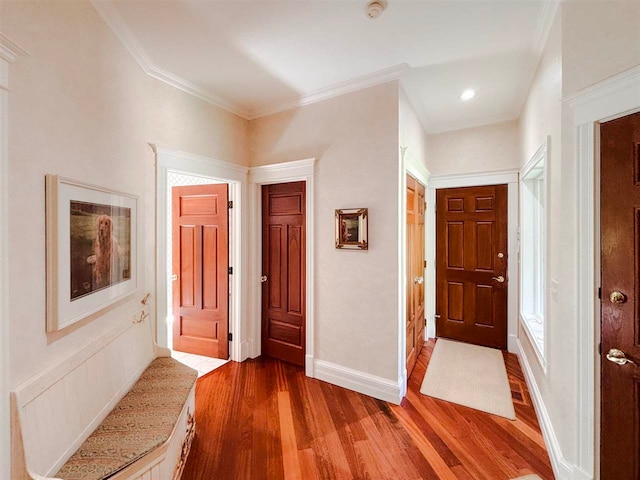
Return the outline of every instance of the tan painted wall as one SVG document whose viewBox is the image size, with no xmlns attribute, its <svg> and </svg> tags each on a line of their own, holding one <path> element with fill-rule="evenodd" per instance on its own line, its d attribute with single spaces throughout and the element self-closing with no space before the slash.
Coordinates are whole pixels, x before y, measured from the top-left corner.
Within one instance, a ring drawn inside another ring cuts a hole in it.
<svg viewBox="0 0 640 480">
<path fill-rule="evenodd" d="M 57 340 L 45 334 L 45 227 L 44 174 L 51 173 L 140 195 L 139 267 L 140 293 L 154 289 L 154 158 L 148 142 L 241 164 L 247 164 L 247 121 L 149 77 L 143 72 L 87 0 L 54 2 L 3 2 L 2 31 L 32 54 L 20 59 L 11 69 L 9 144 L 10 202 L 10 299 L 11 385 L 15 385 L 49 365 L 64 358 L 109 330 L 135 310 L 139 300 L 138 296 L 98 315 L 82 327 Z"/>
<path fill-rule="evenodd" d="M 427 158 L 427 166 L 432 175 L 480 172 L 516 168 L 520 167 L 519 137 L 518 122 L 514 121 L 500 123 L 429 135 L 429 150 Z"/>
<path fill-rule="evenodd" d="M 599 0 L 579 1 L 574 0 L 562 3 L 563 18 L 562 23 L 563 47 L 563 93 L 565 97 L 614 75 L 640 64 L 640 1 Z"/>
<path fill-rule="evenodd" d="M 317 158 L 315 186 L 315 340 L 316 358 L 392 380 L 398 379 L 398 205 L 398 83 L 391 82 L 289 111 L 250 121 L 251 166 L 264 165 L 313 157 Z M 369 234 L 370 246 L 368 251 L 343 251 L 334 248 L 334 208 L 369 207 Z"/>
</svg>

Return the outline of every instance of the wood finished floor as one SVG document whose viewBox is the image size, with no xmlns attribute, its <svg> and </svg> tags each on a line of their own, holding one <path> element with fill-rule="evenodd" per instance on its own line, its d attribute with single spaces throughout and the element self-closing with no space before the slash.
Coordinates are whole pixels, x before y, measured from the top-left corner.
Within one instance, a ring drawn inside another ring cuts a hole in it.
<svg viewBox="0 0 640 480">
<path fill-rule="evenodd" d="M 408 393 L 401 406 L 396 406 L 317 380 L 306 378 L 302 368 L 271 359 L 261 358 L 240 363 L 230 362 L 198 380 L 196 395 L 196 434 L 182 480 L 371 479 L 465 479 L 506 480 L 533 473 L 546 480 L 554 478 L 529 394 L 516 355 L 504 354 L 517 418 L 513 421 L 421 395 L 419 389 L 435 342 L 429 340 L 423 349 L 408 383 Z"/>
</svg>

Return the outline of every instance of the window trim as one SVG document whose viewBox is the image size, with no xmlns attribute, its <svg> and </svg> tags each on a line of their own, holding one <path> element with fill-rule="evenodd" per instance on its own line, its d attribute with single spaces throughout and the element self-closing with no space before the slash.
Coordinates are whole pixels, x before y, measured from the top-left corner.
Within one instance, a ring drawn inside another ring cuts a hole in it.
<svg viewBox="0 0 640 480">
<path fill-rule="evenodd" d="M 520 230 L 521 234 L 519 254 L 520 266 L 520 305 L 519 318 L 522 329 L 526 334 L 538 361 L 546 376 L 549 366 L 546 355 L 548 351 L 548 286 L 550 280 L 548 274 L 548 262 L 549 186 L 549 166 L 550 136 L 547 136 L 542 144 L 524 166 L 520 173 Z M 542 281 L 542 305 L 540 305 L 542 315 L 532 315 L 523 311 L 525 281 L 522 254 L 522 228 L 526 204 L 524 196 L 526 191 L 525 182 L 531 179 L 525 179 L 538 165 L 541 160 L 543 164 L 540 176 L 544 179 L 542 195 L 544 200 L 541 211 L 543 219 L 540 223 L 543 229 L 541 245 L 541 254 L 542 258 L 540 280 L 535 280 L 538 284 Z M 531 317 L 536 317 L 537 321 L 541 316 L 543 336 L 542 345 L 537 341 L 530 325 Z"/>
</svg>

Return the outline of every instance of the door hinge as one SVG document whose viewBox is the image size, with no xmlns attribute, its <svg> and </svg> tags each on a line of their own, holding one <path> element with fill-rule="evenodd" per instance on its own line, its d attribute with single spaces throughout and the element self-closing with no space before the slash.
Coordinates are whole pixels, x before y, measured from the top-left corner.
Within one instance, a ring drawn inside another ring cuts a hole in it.
<svg viewBox="0 0 640 480">
<path fill-rule="evenodd" d="M 602 299 L 602 289 L 600 286 L 598 289 L 598 299 Z"/>
<path fill-rule="evenodd" d="M 231 209 L 233 208 L 233 201 L 228 201 L 228 208 Z"/>
<path fill-rule="evenodd" d="M 599 343 L 598 348 L 598 352 L 601 356 L 602 352 L 602 343 Z"/>
<path fill-rule="evenodd" d="M 228 341 L 231 341 L 229 342 L 233 341 L 233 335 L 232 333 L 228 333 Z"/>
<path fill-rule="evenodd" d="M 233 274 L 233 267 L 228 267 L 228 274 L 231 275 Z"/>
<path fill-rule="evenodd" d="M 424 264 L 424 268 L 428 267 L 427 266 L 427 262 L 425 259 Z"/>
</svg>

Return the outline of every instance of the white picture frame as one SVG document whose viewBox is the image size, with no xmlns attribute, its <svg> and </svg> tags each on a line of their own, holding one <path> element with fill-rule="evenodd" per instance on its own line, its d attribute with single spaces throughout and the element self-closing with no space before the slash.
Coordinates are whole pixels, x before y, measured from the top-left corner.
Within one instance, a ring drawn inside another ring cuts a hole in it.
<svg viewBox="0 0 640 480">
<path fill-rule="evenodd" d="M 45 175 L 46 204 L 46 332 L 60 331 L 134 293 L 137 288 L 137 209 L 139 197 L 53 175 Z"/>
</svg>

